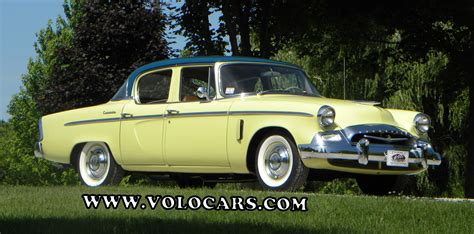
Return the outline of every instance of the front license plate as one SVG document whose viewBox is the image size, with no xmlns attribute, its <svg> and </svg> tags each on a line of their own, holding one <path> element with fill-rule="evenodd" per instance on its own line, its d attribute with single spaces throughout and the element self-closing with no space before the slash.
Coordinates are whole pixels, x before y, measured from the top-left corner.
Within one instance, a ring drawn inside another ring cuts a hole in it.
<svg viewBox="0 0 474 234">
<path fill-rule="evenodd" d="M 404 151 L 388 150 L 385 157 L 386 157 L 386 160 L 387 166 L 404 167 L 408 167 L 409 156 L 409 152 L 408 151 Z"/>
</svg>

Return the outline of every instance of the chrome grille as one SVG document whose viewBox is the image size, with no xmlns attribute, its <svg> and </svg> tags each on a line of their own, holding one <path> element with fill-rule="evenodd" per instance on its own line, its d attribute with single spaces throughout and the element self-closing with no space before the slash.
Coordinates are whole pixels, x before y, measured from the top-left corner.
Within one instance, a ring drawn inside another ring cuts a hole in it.
<svg viewBox="0 0 474 234">
<path fill-rule="evenodd" d="M 380 144 L 403 145 L 412 145 L 414 137 L 411 134 L 396 127 L 388 125 L 358 125 L 349 127 L 344 131 L 348 139 L 354 144 L 356 144 L 360 140 L 364 138 L 369 140 L 371 144 Z"/>
</svg>

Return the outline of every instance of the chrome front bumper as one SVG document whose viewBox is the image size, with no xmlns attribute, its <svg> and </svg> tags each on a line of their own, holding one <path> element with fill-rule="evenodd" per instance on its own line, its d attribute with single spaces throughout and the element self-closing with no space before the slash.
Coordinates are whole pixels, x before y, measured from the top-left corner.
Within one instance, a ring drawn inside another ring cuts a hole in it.
<svg viewBox="0 0 474 234">
<path fill-rule="evenodd" d="M 313 158 L 326 159 L 334 164 L 350 166 L 354 165 L 359 168 L 363 168 L 371 162 L 387 162 L 386 155 L 387 151 L 392 150 L 409 152 L 408 165 L 418 167 L 420 166 L 425 169 L 429 166 L 437 166 L 441 164 L 441 158 L 440 154 L 436 152 L 428 142 L 418 139 L 413 141 L 413 145 L 381 144 L 372 144 L 369 139 L 362 139 L 355 143 L 350 141 L 350 137 L 345 134 L 344 130 L 336 131 L 324 132 L 316 134 L 310 144 L 304 144 L 298 145 L 301 157 L 304 160 Z M 339 135 L 339 137 L 332 137 L 339 140 L 327 141 L 323 135 L 330 135 Z M 393 167 L 387 167 L 388 170 Z"/>
<path fill-rule="evenodd" d="M 40 142 L 36 142 L 34 148 L 34 154 L 36 158 L 44 158 L 43 150 L 42 147 L 42 143 Z"/>
</svg>

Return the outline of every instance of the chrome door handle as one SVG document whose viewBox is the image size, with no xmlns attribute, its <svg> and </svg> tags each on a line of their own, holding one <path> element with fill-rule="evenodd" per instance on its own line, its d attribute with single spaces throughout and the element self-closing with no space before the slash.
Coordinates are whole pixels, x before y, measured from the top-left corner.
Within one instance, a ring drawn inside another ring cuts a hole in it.
<svg viewBox="0 0 474 234">
<path fill-rule="evenodd" d="M 123 118 L 132 118 L 133 116 L 133 114 L 127 113 L 122 113 L 121 116 Z"/>
<path fill-rule="evenodd" d="M 103 114 L 114 114 L 117 112 L 113 111 L 103 111 Z"/>
<path fill-rule="evenodd" d="M 167 112 L 169 115 L 175 115 L 179 114 L 179 111 L 177 110 L 168 109 Z"/>
</svg>

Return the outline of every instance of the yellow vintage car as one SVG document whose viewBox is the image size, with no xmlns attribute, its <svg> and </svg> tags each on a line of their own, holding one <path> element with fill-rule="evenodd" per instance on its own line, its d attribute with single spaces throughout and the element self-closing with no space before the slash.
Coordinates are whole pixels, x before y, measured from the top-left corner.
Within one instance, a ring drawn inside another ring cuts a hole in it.
<svg viewBox="0 0 474 234">
<path fill-rule="evenodd" d="M 209 185 L 221 181 L 257 180 L 262 187 L 269 190 L 294 191 L 310 180 L 338 177 L 355 177 L 362 191 L 372 194 L 383 194 L 393 190 L 402 176 L 423 172 L 430 165 L 440 165 L 441 157 L 430 145 L 427 134 L 430 127 L 430 117 L 419 112 L 381 108 L 373 102 L 341 100 L 322 97 L 300 67 L 284 62 L 255 58 L 222 56 L 173 59 L 155 62 L 139 68 L 133 72 L 109 102 L 101 105 L 67 111 L 43 116 L 39 123 L 40 138 L 35 147 L 35 156 L 63 164 L 72 164 L 77 170 L 83 183 L 88 186 L 112 185 L 119 183 L 125 172 L 146 172 L 171 175 L 179 180 L 180 185 Z"/>
</svg>

